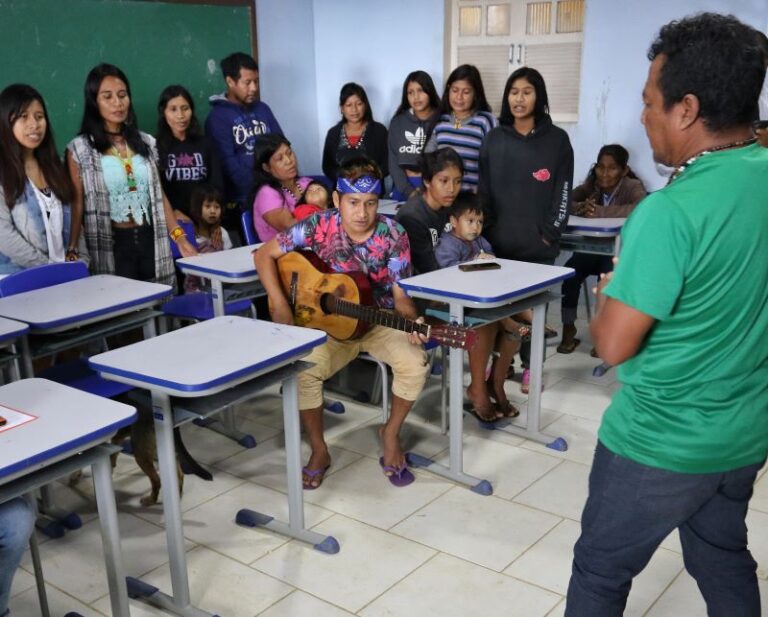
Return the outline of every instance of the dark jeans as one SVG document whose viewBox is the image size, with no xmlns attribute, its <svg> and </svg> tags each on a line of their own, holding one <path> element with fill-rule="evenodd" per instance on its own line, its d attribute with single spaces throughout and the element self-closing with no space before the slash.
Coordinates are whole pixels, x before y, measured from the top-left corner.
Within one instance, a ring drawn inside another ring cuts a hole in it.
<svg viewBox="0 0 768 617">
<path fill-rule="evenodd" d="M 113 251 L 115 266 L 115 274 L 136 280 L 150 281 L 155 280 L 154 232 L 151 225 L 146 224 L 141 226 L 132 228 L 112 228 L 113 241 Z"/>
<path fill-rule="evenodd" d="M 613 269 L 612 257 L 604 255 L 598 255 L 579 253 L 574 253 L 564 266 L 575 269 L 575 276 L 565 280 L 562 285 L 562 291 L 563 297 L 561 302 L 562 314 L 562 323 L 567 324 L 573 324 L 576 320 L 578 303 L 581 287 L 585 279 L 591 275 L 598 275 L 609 272 Z"/>
<path fill-rule="evenodd" d="M 617 617 L 623 614 L 633 577 L 642 571 L 661 542 L 676 528 L 679 532 L 686 570 L 695 579 L 707 605 L 709 617 L 759 617 L 761 613 L 755 562 L 747 547 L 747 531 L 745 519 L 754 481 L 762 463 L 720 473 L 686 474 L 645 466 L 613 453 L 598 442 L 589 481 L 589 495 L 582 517 L 582 533 L 574 548 L 574 559 L 565 612 L 566 617 Z"/>
</svg>

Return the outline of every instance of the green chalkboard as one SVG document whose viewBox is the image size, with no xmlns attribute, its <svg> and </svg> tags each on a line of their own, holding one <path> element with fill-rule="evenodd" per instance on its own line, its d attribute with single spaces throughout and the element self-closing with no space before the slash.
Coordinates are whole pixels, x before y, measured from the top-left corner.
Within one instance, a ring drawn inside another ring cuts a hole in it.
<svg viewBox="0 0 768 617">
<path fill-rule="evenodd" d="M 83 87 L 87 73 L 96 64 L 105 61 L 119 66 L 129 79 L 140 129 L 154 134 L 157 120 L 156 104 L 161 90 L 167 85 L 178 83 L 187 87 L 194 97 L 198 119 L 203 123 L 208 111 L 208 97 L 225 89 L 218 61 L 233 51 L 252 52 L 252 6 L 131 0 L 0 0 L 0 89 L 15 82 L 27 83 L 39 90 L 45 99 L 60 152 L 79 130 L 83 106 Z"/>
</svg>

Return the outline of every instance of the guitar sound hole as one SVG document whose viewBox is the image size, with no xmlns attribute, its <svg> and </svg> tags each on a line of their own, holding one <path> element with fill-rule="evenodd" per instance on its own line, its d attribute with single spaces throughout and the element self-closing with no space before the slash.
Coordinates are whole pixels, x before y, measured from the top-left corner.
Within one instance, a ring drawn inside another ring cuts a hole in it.
<svg viewBox="0 0 768 617">
<path fill-rule="evenodd" d="M 334 299 L 333 295 L 329 293 L 323 293 L 320 297 L 319 304 L 322 310 L 326 314 L 333 314 Z"/>
</svg>

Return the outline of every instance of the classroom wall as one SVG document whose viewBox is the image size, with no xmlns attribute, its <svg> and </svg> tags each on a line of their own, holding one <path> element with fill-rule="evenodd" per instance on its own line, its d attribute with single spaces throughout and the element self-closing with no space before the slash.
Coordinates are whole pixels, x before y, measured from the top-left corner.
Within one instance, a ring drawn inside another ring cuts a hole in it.
<svg viewBox="0 0 768 617">
<path fill-rule="evenodd" d="M 640 119 L 641 95 L 648 69 L 647 50 L 661 26 L 672 20 L 700 11 L 712 11 L 732 14 L 754 27 L 765 30 L 768 23 L 768 2 L 764 0 L 669 0 L 644 3 L 625 3 L 612 0 L 587 0 L 587 8 L 582 65 L 582 85 L 578 123 L 567 127 L 575 152 L 575 183 L 580 182 L 585 176 L 602 144 L 619 142 L 630 151 L 630 163 L 649 189 L 658 189 L 667 182 L 657 171 Z"/>
<path fill-rule="evenodd" d="M 320 173 L 320 151 L 323 142 L 318 142 L 317 119 L 318 107 L 316 53 L 313 3 L 307 0 L 256 0 L 257 36 L 260 71 L 260 97 L 270 106 L 299 157 L 300 172 L 306 174 Z"/>
<path fill-rule="evenodd" d="M 302 173 L 320 174 L 322 150 L 327 130 L 340 119 L 337 100 L 341 86 L 348 81 L 356 81 L 366 89 L 375 119 L 387 125 L 399 102 L 403 78 L 412 70 L 423 69 L 431 74 L 438 88 L 442 90 L 443 18 L 443 0 L 312 0 L 256 0 L 259 56 L 262 99 L 270 105 L 298 154 Z"/>
<path fill-rule="evenodd" d="M 417 67 L 429 72 L 442 92 L 445 0 L 280 0 L 255 0 L 257 7 L 262 88 L 262 96 L 275 110 L 279 120 L 296 147 L 304 173 L 319 173 L 322 147 L 326 132 L 338 119 L 338 91 L 345 81 L 359 81 L 367 90 L 376 119 L 386 124 L 397 105 L 403 77 Z M 630 149 L 631 163 L 651 189 L 662 187 L 666 179 L 658 174 L 639 118 L 641 110 L 641 93 L 648 69 L 646 51 L 658 29 L 670 20 L 703 10 L 732 13 L 755 28 L 768 29 L 768 0 L 655 0 L 645 3 L 629 3 L 612 0 L 587 0 L 579 123 L 564 126 L 571 136 L 575 152 L 575 181 L 583 180 L 601 144 L 618 141 Z"/>
</svg>

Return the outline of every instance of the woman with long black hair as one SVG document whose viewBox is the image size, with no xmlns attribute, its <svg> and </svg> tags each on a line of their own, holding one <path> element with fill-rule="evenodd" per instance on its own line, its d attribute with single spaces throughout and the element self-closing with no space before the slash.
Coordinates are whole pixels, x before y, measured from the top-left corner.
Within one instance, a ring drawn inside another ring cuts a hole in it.
<svg viewBox="0 0 768 617">
<path fill-rule="evenodd" d="M 131 101 L 130 85 L 124 73 L 115 65 L 99 64 L 88 73 L 85 85 L 85 103 L 80 134 L 68 144 L 67 161 L 75 193 L 70 241 L 66 257 L 73 260 L 77 255 L 74 243 L 80 236 L 82 226 L 91 259 L 91 268 L 94 273 L 112 273 L 130 278 L 173 284 L 174 270 L 168 236 L 175 242 L 184 256 L 197 254 L 181 227 L 176 224 L 173 210 L 162 190 L 158 168 L 154 137 L 139 131 Z"/>
</svg>

